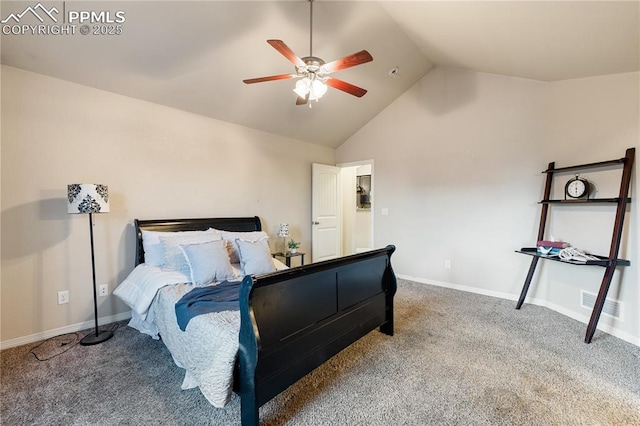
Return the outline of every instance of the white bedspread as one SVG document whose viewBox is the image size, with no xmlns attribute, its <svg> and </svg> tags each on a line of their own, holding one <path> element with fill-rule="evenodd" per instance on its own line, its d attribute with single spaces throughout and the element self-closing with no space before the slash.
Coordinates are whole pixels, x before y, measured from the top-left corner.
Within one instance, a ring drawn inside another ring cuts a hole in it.
<svg viewBox="0 0 640 426">
<path fill-rule="evenodd" d="M 161 287 L 149 311 L 149 315 L 156 325 L 164 343 L 172 354 L 175 363 L 186 370 L 182 390 L 198 387 L 204 396 L 213 406 L 221 408 L 230 400 L 233 383 L 233 371 L 239 344 L 240 315 L 239 311 L 227 311 L 197 316 L 190 320 L 185 332 L 180 330 L 177 323 L 174 304 L 193 287 L 186 283 Z"/>
<path fill-rule="evenodd" d="M 185 294 L 195 288 L 190 284 L 183 282 L 188 279 L 184 274 L 164 271 L 157 267 L 142 264 L 137 266 L 122 284 L 113 292 L 132 308 L 132 318 L 128 325 L 158 340 L 159 334 L 172 355 L 175 364 L 186 370 L 181 389 L 198 387 L 206 398 L 213 406 L 221 408 L 230 400 L 233 384 L 233 374 L 239 343 L 240 315 L 239 311 L 227 311 L 196 316 L 190 320 L 184 332 L 180 330 L 176 319 L 175 304 Z M 277 270 L 287 269 L 286 265 L 273 258 L 274 264 Z M 242 273 L 237 264 L 232 264 L 237 276 L 241 277 Z"/>
<path fill-rule="evenodd" d="M 122 283 L 114 290 L 113 294 L 117 296 L 132 308 L 133 313 L 138 315 L 141 320 L 145 320 L 150 306 L 156 296 L 159 289 L 167 285 L 182 283 L 187 282 L 188 278 L 185 274 L 175 271 L 166 271 L 156 266 L 141 264 L 136 267 Z"/>
</svg>

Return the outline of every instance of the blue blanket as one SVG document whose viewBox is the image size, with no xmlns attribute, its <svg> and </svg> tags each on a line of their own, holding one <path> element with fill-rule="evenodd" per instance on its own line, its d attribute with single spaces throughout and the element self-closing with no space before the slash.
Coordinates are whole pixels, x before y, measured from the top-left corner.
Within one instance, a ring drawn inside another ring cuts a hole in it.
<svg viewBox="0 0 640 426">
<path fill-rule="evenodd" d="M 175 305 L 175 310 L 178 324 L 181 330 L 185 331 L 188 324 L 191 319 L 196 316 L 214 312 L 218 312 L 234 310 L 239 310 L 239 292 L 241 281 L 234 282 L 224 281 L 219 284 L 214 286 L 199 287 L 194 289 L 183 296 Z"/>
</svg>

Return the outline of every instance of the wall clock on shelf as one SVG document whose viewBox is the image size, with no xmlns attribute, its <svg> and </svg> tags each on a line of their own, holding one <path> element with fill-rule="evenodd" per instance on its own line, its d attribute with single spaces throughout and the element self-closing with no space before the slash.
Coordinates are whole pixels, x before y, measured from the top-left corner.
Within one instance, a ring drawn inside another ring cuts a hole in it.
<svg viewBox="0 0 640 426">
<path fill-rule="evenodd" d="M 591 185 L 589 181 L 576 175 L 576 176 L 568 181 L 565 186 L 565 199 L 569 198 L 574 199 L 579 199 L 586 198 L 588 199 L 591 188 Z"/>
</svg>

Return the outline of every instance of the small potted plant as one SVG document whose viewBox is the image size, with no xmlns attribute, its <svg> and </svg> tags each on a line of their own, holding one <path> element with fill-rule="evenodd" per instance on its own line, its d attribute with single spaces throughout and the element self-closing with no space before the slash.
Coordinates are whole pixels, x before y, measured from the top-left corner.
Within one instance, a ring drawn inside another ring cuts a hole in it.
<svg viewBox="0 0 640 426">
<path fill-rule="evenodd" d="M 290 253 L 296 253 L 300 245 L 300 243 L 292 239 L 290 239 L 287 244 L 289 249 Z"/>
</svg>

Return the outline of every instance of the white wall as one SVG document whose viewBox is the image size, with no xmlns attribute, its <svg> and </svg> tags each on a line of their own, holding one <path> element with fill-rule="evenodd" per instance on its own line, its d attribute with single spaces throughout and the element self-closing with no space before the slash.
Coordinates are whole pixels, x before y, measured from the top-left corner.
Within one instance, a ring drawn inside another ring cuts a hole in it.
<svg viewBox="0 0 640 426">
<path fill-rule="evenodd" d="M 550 84 L 550 95 L 546 160 L 556 162 L 556 167 L 614 159 L 623 157 L 627 148 L 640 146 L 640 72 L 554 82 Z M 632 202 L 627 209 L 620 256 L 631 261 L 631 267 L 617 268 L 607 297 L 623 302 L 623 317 L 621 321 L 602 315 L 599 323 L 604 329 L 613 330 L 621 337 L 640 345 L 640 278 L 637 271 L 640 258 L 638 250 L 638 220 L 640 216 L 637 185 L 640 167 L 636 156 L 631 187 Z M 605 256 L 609 252 L 615 215 L 615 205 L 561 206 L 551 210 L 549 230 L 577 247 Z M 588 321 L 591 310 L 580 307 L 580 289 L 597 294 L 601 284 L 603 268 L 579 268 L 553 263 L 545 265 L 539 280 L 540 284 L 533 294 L 584 322 Z M 621 167 L 610 170 L 583 170 L 581 176 L 595 183 L 598 197 L 617 197 L 621 178 Z M 557 194 L 561 194 L 565 183 L 572 175 L 557 175 Z"/>
<path fill-rule="evenodd" d="M 265 230 L 274 237 L 281 222 L 289 222 L 293 238 L 303 241 L 303 250 L 310 246 L 310 164 L 314 162 L 335 164 L 335 150 L 278 136 L 8 67 L 2 65 L 2 152 L 2 206 L 1 339 L 3 343 L 25 341 L 65 327 L 91 320 L 93 316 L 88 216 L 66 214 L 66 185 L 70 183 L 101 183 L 109 185 L 111 213 L 95 216 L 96 273 L 98 284 L 108 283 L 111 291 L 133 269 L 134 255 L 133 219 L 233 216 L 260 215 Z M 111 317 L 127 313 L 126 306 L 111 296 L 99 299 L 100 317 Z M 56 305 L 58 290 L 70 290 L 70 304 Z"/>
<path fill-rule="evenodd" d="M 372 223 L 371 218 L 372 214 L 370 209 L 359 209 L 356 211 L 355 228 L 356 252 L 361 252 L 373 249 L 372 234 Z"/>
<path fill-rule="evenodd" d="M 337 162 L 348 162 L 360 158 L 374 158 L 376 165 L 375 247 L 393 242 L 398 248 L 393 260 L 395 273 L 421 281 L 514 299 L 519 295 L 530 261 L 529 257 L 514 253 L 514 249 L 535 245 L 544 180 L 541 172 L 551 160 L 566 165 L 605 160 L 624 156 L 624 149 L 638 143 L 638 73 L 554 83 L 549 83 L 453 69 L 436 68 L 340 147 L 336 152 Z M 544 304 L 584 322 L 588 320 L 583 309 L 576 306 L 577 287 L 586 286 L 591 290 L 599 288 L 603 270 L 540 263 L 541 267 L 529 294 L 536 303 Z M 638 277 L 634 267 L 625 269 L 623 283 L 611 292 L 625 297 L 627 315 L 624 322 L 611 324 L 607 319 L 600 321 L 610 332 L 640 345 Z M 638 262 L 636 242 L 638 213 L 633 204 L 624 244 L 625 255 Z M 593 236 L 577 239 L 574 245 L 602 252 L 602 237 L 610 239 L 611 225 L 599 229 Z M 451 269 L 444 268 L 445 260 L 451 260 Z M 379 214 L 384 207 L 388 209 L 389 216 Z M 558 283 L 569 288 L 557 291 Z"/>
<path fill-rule="evenodd" d="M 530 243 L 535 235 L 536 203 L 540 187 L 539 174 L 545 135 L 544 122 L 546 118 L 547 86 L 540 82 L 450 69 L 436 68 L 338 149 L 337 162 L 347 162 L 357 158 L 374 158 L 376 183 L 374 229 L 376 247 L 392 243 L 398 247 L 393 260 L 395 271 L 404 275 L 512 294 L 520 287 L 527 260 L 515 254 L 513 250 Z M 444 260 L 451 260 L 452 269 L 444 269 Z M 380 214 L 382 207 L 390 209 L 388 217 Z"/>
<path fill-rule="evenodd" d="M 310 163 L 345 163 L 370 158 L 376 161 L 375 247 L 397 244 L 393 262 L 397 273 L 424 281 L 510 298 L 518 296 L 530 259 L 512 251 L 535 242 L 544 177 L 540 172 L 553 160 L 558 166 L 616 158 L 639 141 L 638 73 L 548 83 L 437 67 L 337 150 L 333 150 L 11 68 L 2 65 L 2 160 L 2 249 L 0 343 L 15 342 L 93 319 L 87 216 L 66 214 L 66 184 L 83 181 L 109 184 L 112 213 L 96 216 L 95 231 L 98 281 L 114 288 L 133 267 L 134 243 L 132 219 L 259 214 L 267 231 L 274 237 L 280 222 L 289 222 L 293 237 L 310 247 Z M 640 344 L 640 308 L 637 193 L 638 167 L 636 163 L 622 253 L 633 265 L 617 273 L 609 295 L 625 302 L 623 323 L 602 317 L 600 324 L 627 340 Z M 596 292 L 603 271 L 542 262 L 530 294 L 536 301 L 586 322 L 589 313 L 576 304 L 580 287 Z M 606 254 L 611 228 L 590 225 L 597 222 L 609 223 L 611 207 L 598 207 L 591 212 L 553 214 L 550 229 L 583 248 Z M 101 317 L 127 313 L 126 307 L 111 296 L 99 300 Z M 592 176 L 601 191 L 609 191 L 615 177 Z M 56 292 L 67 288 L 71 293 L 71 304 L 56 305 Z M 389 208 L 389 216 L 381 216 L 380 209 Z M 444 260 L 451 260 L 451 269 L 444 269 Z"/>
<path fill-rule="evenodd" d="M 352 167 L 345 167 L 341 168 L 341 174 L 340 178 L 342 187 L 342 236 L 342 255 L 348 255 L 356 253 L 356 232 L 355 228 L 356 222 L 356 174 L 358 167 L 354 166 Z"/>
</svg>

